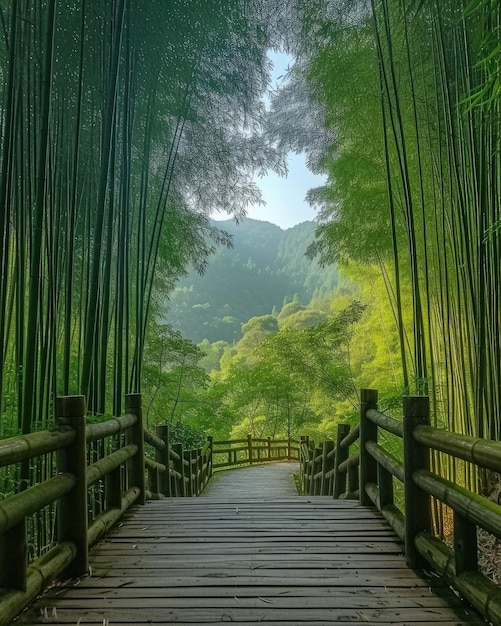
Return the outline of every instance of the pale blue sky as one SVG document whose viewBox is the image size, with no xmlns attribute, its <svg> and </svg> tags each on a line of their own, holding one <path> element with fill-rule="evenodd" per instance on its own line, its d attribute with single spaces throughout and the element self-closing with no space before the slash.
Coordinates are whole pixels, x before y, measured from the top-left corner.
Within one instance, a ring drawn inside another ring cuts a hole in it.
<svg viewBox="0 0 501 626">
<path fill-rule="evenodd" d="M 320 186 L 323 182 L 323 177 L 312 174 L 306 166 L 304 154 L 299 155 L 290 153 L 288 159 L 288 174 L 287 178 L 271 173 L 265 177 L 255 181 L 262 191 L 262 195 L 267 205 L 248 208 L 248 216 L 252 218 L 272 222 L 285 229 L 301 222 L 315 219 L 316 213 L 309 205 L 305 198 L 307 191 L 313 187 Z"/>
<path fill-rule="evenodd" d="M 272 222 L 285 229 L 308 220 L 315 220 L 316 212 L 310 207 L 305 198 L 307 191 L 311 188 L 323 185 L 324 177 L 312 174 L 308 169 L 305 162 L 305 155 L 290 153 L 288 157 L 288 174 L 287 178 L 271 173 L 265 177 L 256 179 L 256 184 L 261 190 L 266 206 L 251 206 L 247 208 L 248 217 L 255 219 Z M 276 87 L 276 82 L 280 83 L 279 77 L 284 75 L 288 66 L 292 61 L 292 57 L 284 54 L 270 51 L 269 56 L 273 63 L 272 84 Z M 227 219 L 226 215 L 215 216 L 215 219 Z"/>
</svg>

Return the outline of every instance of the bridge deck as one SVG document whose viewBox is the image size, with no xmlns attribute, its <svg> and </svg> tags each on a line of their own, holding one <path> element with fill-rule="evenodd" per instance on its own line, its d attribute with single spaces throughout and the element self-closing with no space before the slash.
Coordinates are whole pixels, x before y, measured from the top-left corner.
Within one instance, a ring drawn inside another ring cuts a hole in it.
<svg viewBox="0 0 501 626">
<path fill-rule="evenodd" d="M 134 509 L 111 535 L 91 551 L 92 575 L 72 584 L 54 587 L 20 621 L 24 624 L 182 624 L 242 622 L 298 625 L 302 624 L 317 625 L 330 623 L 389 624 L 485 624 L 471 611 L 467 612 L 458 599 L 437 579 L 423 578 L 405 566 L 400 542 L 377 512 L 352 502 L 335 501 L 328 497 L 300 497 L 294 494 L 290 464 L 236 470 L 219 475 L 204 497 L 155 501 Z"/>
</svg>

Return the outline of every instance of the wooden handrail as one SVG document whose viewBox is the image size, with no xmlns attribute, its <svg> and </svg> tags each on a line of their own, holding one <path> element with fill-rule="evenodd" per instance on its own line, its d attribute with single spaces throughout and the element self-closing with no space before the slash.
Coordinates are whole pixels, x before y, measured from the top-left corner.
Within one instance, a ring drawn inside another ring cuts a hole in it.
<svg viewBox="0 0 501 626">
<path fill-rule="evenodd" d="M 86 429 L 86 438 L 87 442 L 101 440 L 105 438 L 125 431 L 134 425 L 137 421 L 137 416 L 134 414 L 125 414 L 125 415 L 102 422 L 87 424 Z"/>
<path fill-rule="evenodd" d="M 185 471 L 179 472 L 174 464 L 182 461 L 186 453 L 179 444 L 175 449 L 169 443 L 168 425 L 157 426 L 155 434 L 143 430 L 140 394 L 128 394 L 126 398 L 126 414 L 100 423 L 86 423 L 86 409 L 84 396 L 58 397 L 56 414 L 57 424 L 54 428 L 0 441 L 0 467 L 14 466 L 24 461 L 57 452 L 57 463 L 53 476 L 34 486 L 6 498 L 0 502 L 0 588 L 0 625 L 7 624 L 28 604 L 34 599 L 53 578 L 62 574 L 69 577 L 85 574 L 88 569 L 88 549 L 116 523 L 133 504 L 143 504 L 148 497 L 155 498 L 176 495 L 199 495 L 212 475 L 212 438 L 201 449 L 187 452 L 191 455 Z M 26 550 L 27 517 L 58 501 L 58 532 L 57 545 L 31 564 L 27 563 Z M 88 491 L 99 481 L 105 482 L 100 505 L 90 509 L 91 517 L 88 521 Z M 98 445 L 105 452 L 88 465 L 87 456 Z M 155 460 L 145 456 L 145 443 L 154 448 Z M 194 486 L 191 490 L 186 488 L 187 483 Z"/>
<path fill-rule="evenodd" d="M 0 468 L 57 452 L 55 472 L 45 481 L 0 501 L 0 547 L 3 557 L 0 563 L 0 624 L 8 624 L 56 575 L 79 576 L 88 570 L 88 548 L 108 531 L 133 504 L 143 504 L 147 498 L 199 495 L 211 477 L 213 468 L 285 460 L 300 460 L 300 476 L 303 493 L 348 498 L 359 497 L 361 504 L 374 504 L 403 540 L 408 564 L 415 568 L 432 566 L 491 622 L 501 623 L 501 590 L 477 570 L 477 528 L 482 528 L 501 540 L 501 506 L 431 471 L 430 460 L 431 453 L 446 454 L 492 471 L 501 472 L 501 443 L 462 435 L 431 427 L 429 423 L 429 399 L 422 396 L 405 396 L 403 404 L 403 420 L 398 420 L 377 411 L 377 391 L 361 390 L 360 422 L 352 428 L 345 424 L 338 425 L 337 438 L 316 445 L 306 437 L 297 442 L 289 439 L 253 438 L 215 442 L 210 437 L 202 448 L 184 450 L 182 444 L 170 444 L 168 425 L 157 426 L 155 434 L 143 429 L 140 395 L 127 395 L 125 415 L 98 424 L 86 424 L 85 399 L 81 396 L 59 398 L 57 404 L 57 423 L 55 428 L 0 441 Z M 30 565 L 26 559 L 26 517 L 56 501 L 58 505 L 58 544 Z M 454 512 L 454 551 L 432 535 L 431 497 L 445 503 Z M 103 502 L 88 519 L 88 490 L 99 481 L 104 481 Z M 401 440 L 403 460 L 385 449 L 380 430 Z M 401 481 L 404 489 L 404 507 L 400 508 L 394 498 L 393 480 Z M 103 454 L 88 465 L 88 450 L 99 444 Z M 145 455 L 145 446 L 149 446 L 154 458 Z"/>
<path fill-rule="evenodd" d="M 155 434 L 143 429 L 140 394 L 129 394 L 126 398 L 126 411 L 124 415 L 103 422 L 86 423 L 85 399 L 81 396 L 59 398 L 57 402 L 57 424 L 55 428 L 0 441 L 0 467 L 12 465 L 31 459 L 58 452 L 54 478 L 0 501 L 0 546 L 3 556 L 0 566 L 0 584 L 4 589 L 0 596 L 0 624 L 7 623 L 42 591 L 43 587 L 56 576 L 78 576 L 88 571 L 88 549 L 110 529 L 133 504 L 143 504 L 147 499 L 174 496 L 197 496 L 202 492 L 213 474 L 213 454 L 230 455 L 228 462 L 217 465 L 235 465 L 295 459 L 299 459 L 299 442 L 288 439 L 254 438 L 216 442 L 210 437 L 201 449 L 184 450 L 182 444 L 170 444 L 168 424 L 157 426 Z M 58 544 L 29 566 L 26 560 L 25 541 L 27 516 L 58 500 Z M 88 495 L 99 481 L 104 482 L 104 489 L 98 488 L 99 504 L 93 503 L 88 520 Z M 324 458 L 333 464 L 333 450 L 325 450 Z"/>
<path fill-rule="evenodd" d="M 373 390 L 361 390 L 360 422 L 353 429 L 344 424 L 339 425 L 336 446 L 333 490 L 328 492 L 337 498 L 358 496 L 362 504 L 374 504 L 388 521 L 404 542 L 407 562 L 411 568 L 434 568 L 490 622 L 501 625 L 501 589 L 488 578 L 478 571 L 477 528 L 481 528 L 501 540 L 501 506 L 431 471 L 430 466 L 431 452 L 439 452 L 471 463 L 480 468 L 501 473 L 501 443 L 459 434 L 431 427 L 429 423 L 429 399 L 423 396 L 406 396 L 403 400 L 403 420 L 398 420 L 377 411 L 377 392 Z M 432 535 L 431 505 L 432 497 L 447 505 L 454 513 L 454 550 Z M 301 442 L 301 472 L 305 493 L 316 494 L 316 484 L 326 472 L 324 468 L 312 470 L 318 459 L 312 442 Z M 379 430 L 390 434 L 401 440 L 402 460 L 391 453 L 378 440 Z M 404 486 L 404 505 L 402 510 L 394 500 L 393 482 L 396 478 Z M 350 470 L 358 465 L 360 470 L 350 478 Z M 360 440 L 354 453 L 350 454 L 350 447 Z"/>
<path fill-rule="evenodd" d="M 249 433 L 247 439 L 224 440 L 212 442 L 212 448 L 214 460 L 213 469 L 219 469 L 258 463 L 267 463 L 271 462 L 297 460 L 299 459 L 299 442 L 292 439 L 253 438 Z"/>
<path fill-rule="evenodd" d="M 56 451 L 70 445 L 75 440 L 75 432 L 70 426 L 63 426 L 33 433 L 26 435 L 22 435 L 9 438 L 0 441 L 0 467 L 4 467 L 10 465 Z"/>
<path fill-rule="evenodd" d="M 501 473 L 501 442 L 493 441 L 459 434 L 428 426 L 418 426 L 414 431 L 414 439 L 420 444 L 434 450 L 446 453 L 455 457 L 475 464 L 480 467 Z"/>
</svg>

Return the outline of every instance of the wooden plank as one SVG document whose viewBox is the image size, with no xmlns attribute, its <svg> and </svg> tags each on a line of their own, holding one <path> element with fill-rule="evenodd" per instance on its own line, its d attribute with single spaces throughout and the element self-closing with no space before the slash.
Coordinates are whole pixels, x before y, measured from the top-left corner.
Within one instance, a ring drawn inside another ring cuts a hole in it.
<svg viewBox="0 0 501 626">
<path fill-rule="evenodd" d="M 218 586 L 220 587 L 194 585 L 182 587 L 165 587 L 160 588 L 129 585 L 125 582 L 117 583 L 123 579 L 111 578 L 107 581 L 97 578 L 92 578 L 96 584 L 70 585 L 62 585 L 65 589 L 64 598 L 118 597 L 143 598 L 156 598 L 160 593 L 162 598 L 223 598 L 246 597 L 250 598 L 269 597 L 315 598 L 319 596 L 335 598 L 337 603 L 342 602 L 353 603 L 348 606 L 356 606 L 357 601 L 372 605 L 373 598 L 391 602 L 391 606 L 414 606 L 414 602 L 422 607 L 422 598 L 427 598 L 427 605 L 447 606 L 451 598 L 441 595 L 442 588 L 432 587 L 412 587 L 404 591 L 399 588 L 374 589 L 367 587 L 360 587 L 350 589 L 336 588 L 329 585 L 317 586 L 299 586 L 295 588 L 288 586 L 264 586 L 263 582 L 256 586 L 241 586 L 236 589 L 234 585 Z M 457 604 L 461 603 L 458 597 L 452 600 Z M 106 582 L 112 585 L 106 586 Z"/>
<path fill-rule="evenodd" d="M 283 585 L 284 579 L 292 587 L 314 584 L 318 585 L 320 581 L 310 579 L 314 576 L 321 578 L 330 586 L 343 587 L 365 586 L 385 588 L 389 586 L 398 587 L 416 586 L 429 587 L 429 581 L 408 574 L 402 573 L 393 575 L 387 572 L 367 571 L 348 573 L 342 570 L 309 570 L 301 571 L 302 577 L 298 577 L 298 570 L 268 570 L 255 568 L 250 574 L 248 570 L 223 572 L 214 569 L 210 572 L 194 569 L 190 572 L 197 584 L 215 586 L 232 584 L 236 586 L 256 585 L 266 579 L 266 585 Z M 149 581 L 145 584 L 148 574 L 142 573 L 141 584 L 145 586 L 183 586 L 186 582 L 186 575 L 184 571 L 167 569 L 169 570 L 156 570 L 149 576 Z M 98 570 L 96 574 L 106 576 L 110 574 L 126 576 L 125 572 L 134 577 L 134 572 L 130 569 L 112 568 L 108 570 Z M 141 570 L 136 573 L 141 577 Z"/>
<path fill-rule="evenodd" d="M 359 554 L 348 555 L 345 559 L 338 556 L 319 554 L 310 557 L 301 553 L 294 553 L 283 556 L 279 561 L 275 558 L 266 554 L 255 554 L 248 560 L 243 561 L 240 555 L 230 556 L 225 557 L 224 562 L 229 567 L 236 564 L 241 566 L 243 562 L 264 565 L 268 567 L 275 567 L 278 561 L 284 567 L 296 567 L 341 568 L 378 567 L 382 569 L 393 568 L 407 569 L 402 563 L 401 555 L 373 554 L 375 555 Z M 202 561 L 198 553 L 193 555 L 187 554 L 174 558 L 170 556 L 156 558 L 154 564 L 149 557 L 136 557 L 132 563 L 136 566 L 147 566 L 151 568 L 166 566 L 191 568 L 195 564 L 209 568 L 214 563 L 221 563 L 221 558 L 219 554 L 206 554 Z M 105 564 L 117 564 L 131 565 L 130 559 L 127 555 L 115 554 L 112 557 L 95 555 L 93 559 L 93 563 L 102 567 Z"/>
<path fill-rule="evenodd" d="M 114 594 L 107 592 L 106 594 L 96 595 L 89 597 L 75 597 L 53 598 L 52 605 L 60 609 L 65 610 L 77 608 L 87 612 L 98 607 L 105 609 L 139 609 L 144 608 L 144 598 L 148 597 L 155 608 L 188 608 L 192 607 L 209 609 L 214 608 L 214 597 L 166 597 L 162 595 L 151 595 Z M 247 596 L 239 593 L 238 589 L 233 591 L 233 596 L 218 597 L 217 608 L 222 609 L 261 608 L 265 607 L 273 609 L 321 609 L 332 608 L 332 597 L 327 596 L 301 597 L 287 597 L 275 595 L 263 595 Z M 336 609 L 364 609 L 368 610 L 383 609 L 392 610 L 413 609 L 418 613 L 422 608 L 421 603 L 415 599 L 388 598 L 369 596 L 348 597 L 339 595 L 336 599 Z M 429 610 L 448 608 L 451 604 L 438 597 L 433 597 L 427 605 Z M 462 606 L 461 600 L 457 599 L 453 606 Z"/>
<path fill-rule="evenodd" d="M 275 620 L 282 623 L 294 620 L 300 623 L 309 623 L 313 621 L 353 623 L 364 624 L 371 622 L 375 624 L 419 624 L 426 623 L 465 624 L 465 618 L 461 619 L 459 615 L 451 615 L 451 609 L 432 608 L 428 609 L 404 608 L 391 609 L 327 608 L 323 609 L 275 608 L 264 603 L 262 608 L 257 609 L 244 607 L 230 608 L 219 607 L 215 609 L 188 607 L 184 609 L 174 609 L 143 606 L 139 609 L 108 607 L 89 609 L 65 609 L 51 606 L 48 618 L 44 620 L 43 624 L 75 624 L 75 610 L 79 616 L 79 624 L 98 623 L 102 625 L 104 619 L 114 625 L 118 622 L 132 624 L 136 624 L 143 619 L 150 623 L 168 624 L 192 622 L 200 624 L 219 622 L 244 622 L 256 624 Z"/>
</svg>

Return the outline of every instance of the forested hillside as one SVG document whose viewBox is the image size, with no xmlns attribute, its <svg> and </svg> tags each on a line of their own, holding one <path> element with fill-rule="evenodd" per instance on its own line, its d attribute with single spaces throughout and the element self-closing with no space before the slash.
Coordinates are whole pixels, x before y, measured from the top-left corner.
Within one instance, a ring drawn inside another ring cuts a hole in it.
<svg viewBox="0 0 501 626">
<path fill-rule="evenodd" d="M 306 222 L 284 231 L 274 224 L 245 218 L 239 225 L 230 220 L 213 223 L 231 235 L 233 247 L 229 248 L 220 246 L 211 260 L 205 273 L 201 275 L 194 270 L 186 277 L 179 281 L 167 304 L 166 321 L 188 338 L 197 343 L 207 338 L 210 342 L 221 340 L 231 343 L 242 338 L 241 326 L 251 318 L 271 313 L 296 297 L 304 304 L 308 304 L 312 298 L 321 298 L 335 289 L 338 281 L 338 273 L 334 266 L 322 267 L 306 257 L 307 248 L 313 241 L 316 225 L 312 222 Z"/>
</svg>

